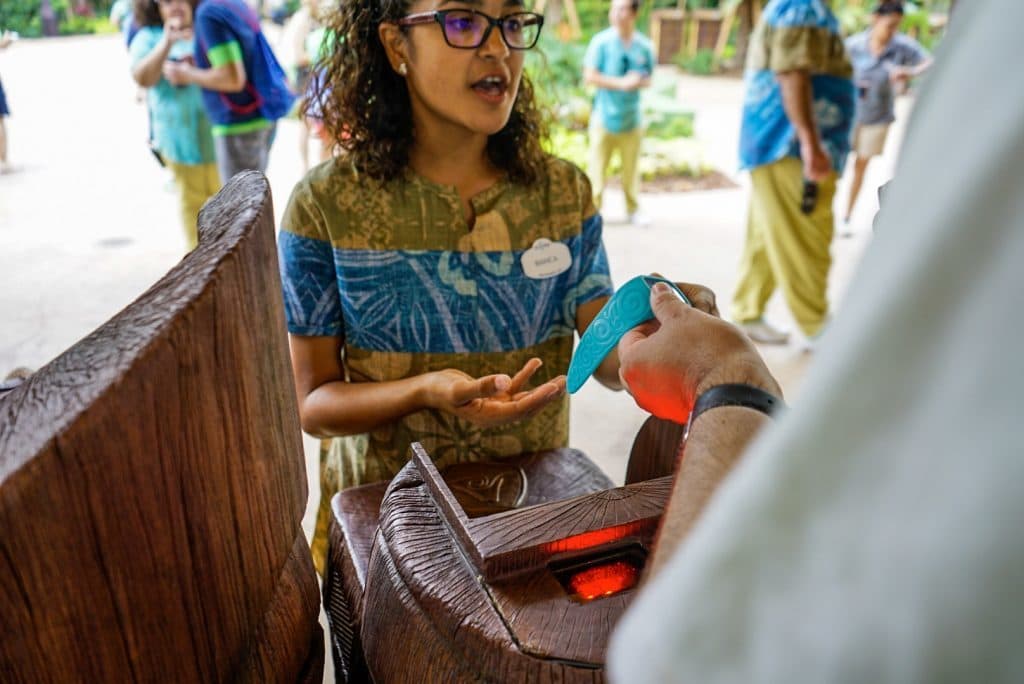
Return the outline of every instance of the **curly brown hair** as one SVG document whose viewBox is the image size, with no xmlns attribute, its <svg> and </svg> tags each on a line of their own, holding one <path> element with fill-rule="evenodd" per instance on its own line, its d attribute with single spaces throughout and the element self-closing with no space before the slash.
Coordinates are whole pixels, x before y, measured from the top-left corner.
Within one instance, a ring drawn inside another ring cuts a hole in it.
<svg viewBox="0 0 1024 684">
<path fill-rule="evenodd" d="M 329 51 L 321 64 L 322 71 L 306 104 L 306 113 L 322 119 L 337 145 L 346 151 L 351 162 L 360 172 L 382 182 L 398 177 L 407 166 L 414 138 L 411 103 L 404 80 L 393 71 L 378 35 L 378 27 L 381 22 L 396 21 L 407 14 L 410 0 L 347 0 L 327 18 L 328 36 L 333 36 Z M 512 182 L 529 185 L 541 180 L 545 155 L 540 144 L 546 133 L 544 119 L 536 105 L 532 85 L 524 71 L 509 120 L 501 130 L 489 137 L 486 150 L 491 163 L 506 173 Z"/>
<path fill-rule="evenodd" d="M 163 21 L 159 11 L 159 8 L 156 0 L 134 0 L 132 5 L 134 21 L 139 27 L 154 26 L 163 26 Z M 199 0 L 187 0 L 194 14 Z"/>
</svg>

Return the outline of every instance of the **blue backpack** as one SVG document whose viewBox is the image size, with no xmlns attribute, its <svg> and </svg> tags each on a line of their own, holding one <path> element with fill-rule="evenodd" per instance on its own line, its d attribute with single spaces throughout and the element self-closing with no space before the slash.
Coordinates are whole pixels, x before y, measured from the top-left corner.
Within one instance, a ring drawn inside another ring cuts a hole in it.
<svg viewBox="0 0 1024 684">
<path fill-rule="evenodd" d="M 240 17 L 256 35 L 256 50 L 251 57 L 252 69 L 247 70 L 245 90 L 252 99 L 251 103 L 243 105 L 234 102 L 224 93 L 218 93 L 222 101 L 231 111 L 245 116 L 258 110 L 262 117 L 272 121 L 282 118 L 291 111 L 296 98 L 288 87 L 285 73 L 278 61 L 260 28 L 258 17 L 251 11 Z M 202 0 L 206 3 L 222 7 L 234 13 L 234 8 L 229 4 L 215 0 Z M 201 43 L 200 48 L 205 52 L 208 48 Z"/>
</svg>

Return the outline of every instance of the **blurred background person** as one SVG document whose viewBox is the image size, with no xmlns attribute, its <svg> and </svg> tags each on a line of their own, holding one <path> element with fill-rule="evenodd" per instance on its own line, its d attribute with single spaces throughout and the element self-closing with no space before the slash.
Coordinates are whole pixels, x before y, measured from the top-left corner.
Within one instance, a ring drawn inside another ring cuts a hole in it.
<svg viewBox="0 0 1024 684">
<path fill-rule="evenodd" d="M 846 55 L 838 21 L 825 0 L 769 0 L 753 34 L 746 67 L 746 95 L 743 107 L 740 146 L 740 167 L 750 170 L 752 186 L 745 247 L 740 262 L 738 283 L 733 296 L 732 317 L 752 340 L 765 344 L 786 344 L 790 335 L 763 320 L 764 309 L 778 286 L 805 340 L 804 347 L 810 351 L 828 320 L 827 282 L 832 262 L 830 248 L 834 232 L 833 201 L 837 177 L 845 165 L 856 104 L 850 63 Z"/>
<path fill-rule="evenodd" d="M 7 134 L 5 124 L 5 120 L 10 114 L 2 84 L 0 80 L 0 174 L 4 174 L 9 172 L 10 168 L 7 157 Z M 0 49 L 6 49 L 16 39 L 17 34 L 7 31 L 0 31 Z"/>
<path fill-rule="evenodd" d="M 638 211 L 639 160 L 643 130 L 639 90 L 650 86 L 655 60 L 652 44 L 635 26 L 640 0 L 612 0 L 609 15 L 610 27 L 595 35 L 588 46 L 584 59 L 584 83 L 597 87 L 589 127 L 590 155 L 588 174 L 592 183 L 595 205 L 600 211 L 606 180 L 605 176 L 613 154 L 617 152 L 621 163 L 621 180 L 626 202 L 627 222 L 636 225 L 648 225 L 650 221 Z"/>
<path fill-rule="evenodd" d="M 204 108 L 200 88 L 195 85 L 173 86 L 161 73 L 166 61 L 191 62 L 194 53 L 193 14 L 197 0 L 134 0 L 134 18 L 140 28 L 131 42 L 129 50 L 133 77 L 139 85 L 148 89 L 147 94 L 153 147 L 173 174 L 180 196 L 181 218 L 189 251 L 197 245 L 197 215 L 203 203 L 220 189 L 221 185 L 216 163 L 211 127 Z"/>
<path fill-rule="evenodd" d="M 883 0 L 874 8 L 869 28 L 847 39 L 846 47 L 854 69 L 854 81 L 858 93 L 857 112 L 853 137 L 853 173 L 847 207 L 843 222 L 848 224 L 863 182 L 866 169 L 872 157 L 881 155 L 891 123 L 895 120 L 895 95 L 905 90 L 909 81 L 925 72 L 933 62 L 928 52 L 916 40 L 898 31 L 904 15 L 903 3 L 897 0 Z"/>
<path fill-rule="evenodd" d="M 218 169 L 224 184 L 237 173 L 247 170 L 266 171 L 278 120 L 291 111 L 295 98 L 287 83 L 286 76 L 261 29 L 258 15 L 242 0 L 201 0 L 195 15 L 197 46 L 194 62 L 166 62 L 163 75 L 174 85 L 196 84 L 202 89 L 204 106 L 211 121 Z"/>
<path fill-rule="evenodd" d="M 320 58 L 326 31 L 320 20 L 320 3 L 316 0 L 303 0 L 301 6 L 287 21 L 282 38 L 283 47 L 289 76 L 293 90 L 299 98 L 296 109 L 296 116 L 300 119 L 299 140 L 299 150 L 303 173 L 309 170 L 309 139 L 314 135 L 320 142 L 319 129 L 321 125 L 319 119 L 305 115 L 306 108 L 311 96 L 316 65 Z"/>
</svg>

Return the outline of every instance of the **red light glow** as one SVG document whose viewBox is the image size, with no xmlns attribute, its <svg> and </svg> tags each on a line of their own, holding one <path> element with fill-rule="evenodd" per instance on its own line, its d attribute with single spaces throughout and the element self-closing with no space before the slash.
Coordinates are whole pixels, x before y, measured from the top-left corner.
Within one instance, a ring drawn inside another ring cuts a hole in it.
<svg viewBox="0 0 1024 684">
<path fill-rule="evenodd" d="M 570 551 L 579 551 L 594 548 L 632 536 L 638 536 L 644 527 L 640 521 L 592 531 L 568 537 L 546 544 L 543 549 L 545 553 L 552 554 Z"/>
<path fill-rule="evenodd" d="M 639 575 L 639 569 L 631 563 L 619 560 L 610 563 L 594 566 L 575 573 L 568 581 L 568 587 L 576 595 L 582 599 L 588 601 L 593 599 L 612 595 L 631 588 L 637 583 Z"/>
</svg>

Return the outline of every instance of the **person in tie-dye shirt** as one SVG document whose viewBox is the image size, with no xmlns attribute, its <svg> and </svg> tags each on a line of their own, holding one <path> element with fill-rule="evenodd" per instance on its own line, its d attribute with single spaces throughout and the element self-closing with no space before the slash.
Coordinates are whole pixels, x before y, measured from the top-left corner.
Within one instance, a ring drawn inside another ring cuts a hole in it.
<svg viewBox="0 0 1024 684">
<path fill-rule="evenodd" d="M 478 3 L 374 1 L 342 4 L 330 28 L 347 39 L 345 49 L 336 50 L 326 59 L 322 116 L 345 154 L 315 167 L 295 188 L 285 212 L 279 242 L 281 271 L 301 420 L 305 431 L 325 439 L 321 451 L 321 503 L 313 545 L 314 562 L 323 570 L 330 500 L 337 489 L 390 478 L 406 463 L 411 442 L 419 440 L 441 468 L 456 462 L 499 458 L 568 444 L 568 402 L 564 381 L 576 333 L 583 333 L 612 292 L 600 218 L 593 204 L 590 184 L 579 168 L 542 152 L 540 120 L 529 81 L 523 74 L 523 54 L 535 45 L 543 20 L 515 1 L 487 0 Z M 618 358 L 612 353 L 595 373 L 602 383 L 619 390 Z M 690 292 L 712 309 L 711 293 L 690 287 Z"/>
</svg>

